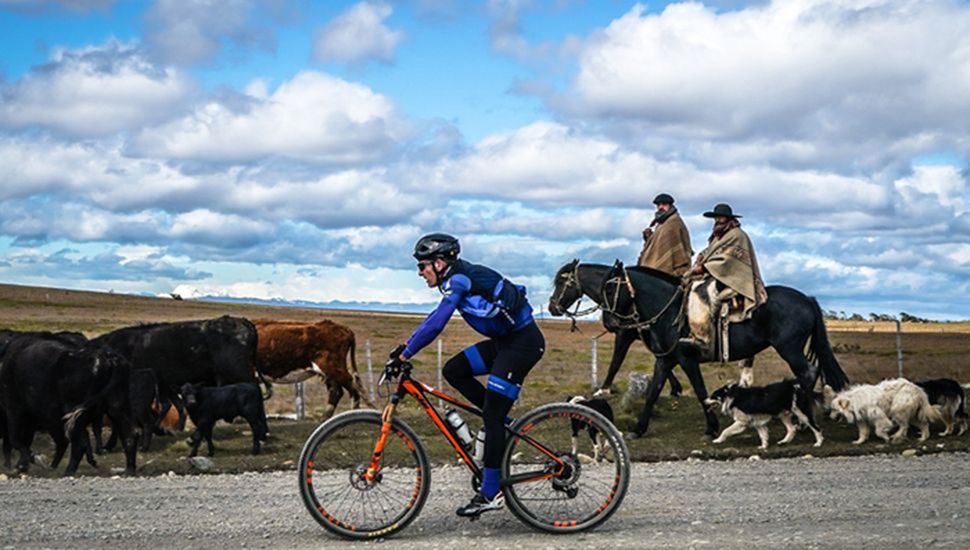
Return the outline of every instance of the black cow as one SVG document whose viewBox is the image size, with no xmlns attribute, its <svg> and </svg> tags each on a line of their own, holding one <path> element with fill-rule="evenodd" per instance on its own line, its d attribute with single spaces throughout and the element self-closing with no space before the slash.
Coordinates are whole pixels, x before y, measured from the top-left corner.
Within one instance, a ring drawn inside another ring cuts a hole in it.
<svg viewBox="0 0 970 550">
<path fill-rule="evenodd" d="M 2 360 L 3 352 L 12 340 L 20 336 L 32 335 L 37 336 L 54 337 L 66 343 L 77 345 L 81 345 L 89 340 L 80 332 L 68 331 L 51 332 L 43 331 L 18 331 L 10 329 L 0 329 L 0 360 Z"/>
<path fill-rule="evenodd" d="M 159 395 L 156 373 L 150 369 L 132 369 L 129 380 L 129 397 L 131 418 L 136 430 L 140 432 L 140 450 L 148 451 L 153 433 L 157 430 L 158 423 L 161 419 L 159 413 L 162 408 Z M 103 415 L 99 415 L 92 424 L 97 452 L 113 451 L 118 441 L 118 432 L 113 430 L 107 443 L 102 446 L 101 441 L 101 432 Z"/>
<path fill-rule="evenodd" d="M 76 473 L 82 454 L 89 450 L 87 426 L 95 415 L 105 411 L 121 434 L 126 453 L 126 472 L 135 473 L 135 455 L 134 434 L 129 411 L 128 385 L 130 365 L 124 358 L 110 350 L 89 343 L 79 347 L 72 345 L 55 335 L 21 335 L 10 341 L 4 353 L 0 374 L 0 403 L 7 417 L 8 435 L 11 445 L 21 453 L 16 467 L 22 472 L 27 472 L 31 458 L 30 446 L 37 431 L 47 431 L 55 441 L 55 452 L 51 466 L 56 469 L 70 441 L 71 454 L 65 475 Z"/>
<path fill-rule="evenodd" d="M 251 383 L 241 383 L 218 387 L 197 387 L 191 384 L 185 384 L 181 389 L 188 415 L 197 428 L 191 436 L 191 450 L 189 456 L 196 456 L 203 437 L 207 440 L 209 457 L 213 455 L 214 451 L 212 439 L 212 433 L 215 422 L 220 419 L 230 423 L 238 416 L 246 419 L 250 426 L 253 439 L 253 455 L 260 453 L 260 441 L 265 441 L 268 435 L 268 428 L 262 399 L 258 385 Z"/>
<path fill-rule="evenodd" d="M 263 378 L 256 366 L 257 333 L 252 323 L 242 318 L 224 316 L 217 319 L 140 325 L 122 328 L 92 339 L 97 343 L 109 346 L 130 360 L 134 369 L 151 369 L 156 375 L 160 397 L 172 401 L 181 386 L 187 383 L 210 385 L 219 385 L 260 381 L 265 384 L 268 397 L 272 391 L 270 384 Z"/>
<path fill-rule="evenodd" d="M 0 329 L 0 365 L 2 365 L 4 354 L 10 343 L 16 338 L 23 336 L 41 336 L 55 338 L 72 345 L 81 345 L 88 340 L 81 332 L 63 331 L 54 333 L 38 331 L 20 331 L 9 329 Z M 4 468 L 9 469 L 12 449 L 11 441 L 8 433 L 7 420 L 1 403 L 0 405 L 0 439 L 2 439 L 2 449 L 4 460 Z M 95 463 L 93 455 L 89 452 L 86 457 L 93 466 Z"/>
<path fill-rule="evenodd" d="M 7 422 L 6 415 L 1 406 L 0 408 L 0 439 L 2 439 L 2 450 L 4 461 L 4 469 L 10 469 L 10 460 L 12 448 L 7 431 Z"/>
</svg>

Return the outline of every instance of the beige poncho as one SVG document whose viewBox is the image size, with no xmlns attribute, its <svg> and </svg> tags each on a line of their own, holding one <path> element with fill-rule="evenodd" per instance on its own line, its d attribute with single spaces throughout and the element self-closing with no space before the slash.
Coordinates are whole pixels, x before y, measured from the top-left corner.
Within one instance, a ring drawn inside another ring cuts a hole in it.
<svg viewBox="0 0 970 550">
<path fill-rule="evenodd" d="M 646 241 L 639 257 L 638 265 L 642 267 L 648 267 L 677 276 L 681 276 L 688 271 L 691 265 L 692 250 L 688 230 L 679 213 L 675 212 L 662 222 L 656 225 L 651 236 Z"/>
<path fill-rule="evenodd" d="M 709 246 L 699 254 L 699 260 L 707 271 L 717 280 L 745 297 L 744 318 L 749 318 L 753 309 L 767 300 L 767 295 L 752 243 L 746 233 L 737 226 L 726 232 L 722 237 L 709 244 Z"/>
</svg>

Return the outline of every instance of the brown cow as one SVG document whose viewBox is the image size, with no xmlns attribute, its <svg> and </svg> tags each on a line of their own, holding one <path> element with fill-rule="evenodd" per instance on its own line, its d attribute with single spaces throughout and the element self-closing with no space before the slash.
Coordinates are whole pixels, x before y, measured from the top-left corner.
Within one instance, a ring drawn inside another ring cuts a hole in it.
<svg viewBox="0 0 970 550">
<path fill-rule="evenodd" d="M 351 395 L 354 408 L 359 408 L 362 397 L 369 407 L 374 407 L 362 385 L 355 358 L 355 334 L 348 328 L 328 320 L 323 320 L 313 323 L 293 321 L 262 320 L 252 320 L 256 327 L 258 336 L 257 355 L 262 373 L 277 382 L 290 383 L 301 382 L 315 375 L 323 377 L 328 389 L 329 401 L 324 417 L 329 419 L 343 395 L 344 388 Z M 346 360 L 349 354 L 353 375 L 348 371 Z"/>
</svg>

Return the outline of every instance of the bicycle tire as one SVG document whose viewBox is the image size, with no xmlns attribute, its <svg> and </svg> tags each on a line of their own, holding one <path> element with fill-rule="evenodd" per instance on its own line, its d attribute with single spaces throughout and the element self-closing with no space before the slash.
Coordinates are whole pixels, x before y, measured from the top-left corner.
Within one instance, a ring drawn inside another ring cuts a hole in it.
<svg viewBox="0 0 970 550">
<path fill-rule="evenodd" d="M 516 421 L 512 429 L 533 439 L 571 465 L 567 475 L 535 481 L 527 481 L 510 484 L 504 488 L 505 500 L 510 511 L 519 519 L 528 525 L 542 531 L 559 534 L 573 533 L 591 529 L 603 523 L 620 507 L 629 486 L 630 465 L 628 448 L 620 432 L 601 414 L 585 406 L 565 403 L 552 403 L 532 410 Z M 543 464 L 549 466 L 556 463 L 523 438 L 512 435 L 507 443 L 502 462 L 502 478 L 507 479 L 516 474 L 539 471 Z M 583 450 L 592 450 L 592 441 L 585 428 L 590 426 L 601 432 L 613 461 L 589 462 Z M 574 454 L 572 447 L 572 422 L 577 421 L 581 429 L 577 439 L 579 452 Z"/>
<path fill-rule="evenodd" d="M 304 445 L 299 462 L 299 484 L 301 497 L 312 517 L 330 532 L 347 539 L 365 540 L 389 536 L 403 529 L 418 516 L 428 496 L 431 480 L 431 471 L 424 446 L 410 427 L 403 421 L 394 418 L 383 454 L 381 476 L 377 483 L 367 483 L 359 475 L 368 465 L 381 432 L 381 413 L 373 410 L 354 410 L 337 415 L 316 428 Z"/>
</svg>

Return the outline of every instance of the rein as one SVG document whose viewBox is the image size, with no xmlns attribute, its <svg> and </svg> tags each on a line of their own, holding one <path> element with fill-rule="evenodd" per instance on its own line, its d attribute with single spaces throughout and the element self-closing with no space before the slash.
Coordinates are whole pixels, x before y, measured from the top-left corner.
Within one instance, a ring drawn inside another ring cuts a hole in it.
<svg viewBox="0 0 970 550">
<path fill-rule="evenodd" d="M 673 304 L 683 293 L 683 288 L 678 286 L 667 302 L 658 313 L 645 321 L 641 321 L 638 309 L 635 302 L 635 291 L 627 272 L 625 265 L 622 269 L 622 275 L 609 279 L 604 283 L 604 287 L 611 284 L 615 285 L 616 289 L 613 293 L 613 304 L 609 304 L 609 293 L 604 292 L 602 308 L 604 313 L 608 313 L 622 320 L 632 320 L 632 324 L 620 325 L 619 329 L 636 329 L 639 336 L 646 346 L 650 349 L 644 333 L 652 327 L 670 308 Z M 632 314 L 622 314 L 617 311 L 621 284 L 627 287 L 634 302 Z M 675 338 L 673 345 L 663 353 L 653 353 L 657 357 L 663 357 L 670 354 L 678 346 L 678 342 Z"/>
</svg>

